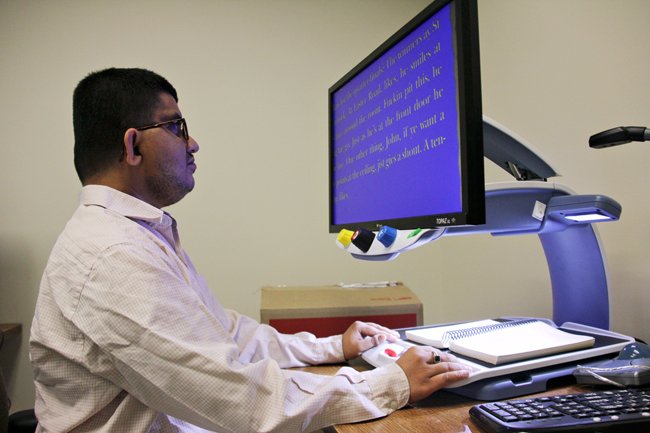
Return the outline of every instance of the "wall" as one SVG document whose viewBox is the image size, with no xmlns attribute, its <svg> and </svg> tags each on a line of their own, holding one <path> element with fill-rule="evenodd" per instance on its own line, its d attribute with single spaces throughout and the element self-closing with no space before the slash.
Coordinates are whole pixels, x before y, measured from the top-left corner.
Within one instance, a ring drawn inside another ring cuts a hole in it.
<svg viewBox="0 0 650 433">
<path fill-rule="evenodd" d="M 429 323 L 512 314 L 550 316 L 549 277 L 537 237 L 458 237 L 442 240 L 406 254 L 391 263 L 366 263 L 353 260 L 336 248 L 333 235 L 327 234 L 327 88 L 428 3 L 424 0 L 236 1 L 36 1 L 0 0 L 0 80 L 2 136 L 0 259 L 0 322 L 23 322 L 23 338 L 6 344 L 2 361 L 15 410 L 33 405 L 33 389 L 27 353 L 27 339 L 40 277 L 51 247 L 76 204 L 79 185 L 72 167 L 71 90 L 87 72 L 110 66 L 143 66 L 163 74 L 176 86 L 190 131 L 200 144 L 196 191 L 169 210 L 179 219 L 183 243 L 224 304 L 259 318 L 259 287 L 266 284 L 310 284 L 401 279 L 414 289 L 425 304 L 425 320 Z M 613 329 L 650 340 L 650 320 L 644 312 L 650 304 L 650 232 L 644 227 L 650 214 L 646 170 L 650 157 L 650 144 L 635 143 L 599 151 L 587 148 L 588 136 L 611 127 L 625 125 L 650 126 L 648 52 L 650 3 L 644 0 L 479 0 L 482 59 L 484 113 L 531 141 L 564 176 L 557 180 L 581 192 L 611 195 L 623 205 L 622 221 L 598 226 L 609 263 Z M 509 179 L 487 162 L 487 181 Z"/>
</svg>

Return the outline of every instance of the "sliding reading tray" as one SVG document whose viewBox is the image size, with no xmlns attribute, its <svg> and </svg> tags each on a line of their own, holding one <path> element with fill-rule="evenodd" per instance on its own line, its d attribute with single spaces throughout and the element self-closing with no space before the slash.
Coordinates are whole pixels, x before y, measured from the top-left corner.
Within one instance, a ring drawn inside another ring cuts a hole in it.
<svg viewBox="0 0 650 433">
<path fill-rule="evenodd" d="M 572 374 L 577 365 L 589 366 L 606 359 L 611 359 L 626 345 L 636 340 L 631 337 L 610 331 L 575 323 L 567 322 L 557 328 L 567 332 L 593 336 L 595 340 L 594 346 L 588 348 L 498 365 L 493 365 L 474 359 L 454 354 L 459 361 L 472 367 L 473 372 L 467 379 L 457 382 L 445 390 L 477 400 L 500 400 L 544 391 L 554 382 L 572 379 Z M 361 356 L 365 361 L 376 367 L 395 361 L 396 359 L 385 355 L 385 344 L 367 351 Z M 397 344 L 406 347 L 418 345 L 406 340 L 404 332 L 409 329 L 418 329 L 444 325 L 443 324 L 398 330 L 402 338 Z M 555 326 L 549 319 L 538 319 Z"/>
</svg>

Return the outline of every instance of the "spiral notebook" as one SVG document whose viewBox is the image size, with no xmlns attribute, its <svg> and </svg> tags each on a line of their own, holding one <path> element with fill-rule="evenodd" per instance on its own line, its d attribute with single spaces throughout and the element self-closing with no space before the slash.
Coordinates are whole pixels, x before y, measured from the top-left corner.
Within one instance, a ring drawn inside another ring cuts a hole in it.
<svg viewBox="0 0 650 433">
<path fill-rule="evenodd" d="M 535 319 L 504 321 L 486 320 L 446 326 L 409 330 L 405 332 L 406 337 L 411 341 L 440 348 L 447 348 L 454 353 L 483 361 L 494 365 L 534 358 L 591 347 L 595 344 L 594 336 L 566 332 L 543 321 Z"/>
</svg>

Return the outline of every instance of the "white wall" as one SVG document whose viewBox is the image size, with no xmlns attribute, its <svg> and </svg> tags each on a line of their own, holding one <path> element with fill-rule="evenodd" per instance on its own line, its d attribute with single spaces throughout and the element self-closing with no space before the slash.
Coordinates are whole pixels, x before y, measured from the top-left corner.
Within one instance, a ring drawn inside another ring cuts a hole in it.
<svg viewBox="0 0 650 433">
<path fill-rule="evenodd" d="M 71 92 L 78 81 L 89 71 L 111 66 L 144 66 L 165 75 L 176 87 L 192 135 L 200 142 L 196 190 L 170 211 L 180 220 L 183 243 L 224 304 L 259 318 L 259 287 L 266 284 L 317 284 L 350 281 L 402 280 L 414 289 L 425 304 L 425 322 L 435 322 L 513 314 L 550 316 L 550 284 L 540 243 L 535 236 L 498 238 L 479 236 L 444 239 L 404 255 L 389 264 L 354 261 L 339 250 L 327 230 L 327 88 L 427 4 L 427 0 L 231 1 L 37 1 L 1 0 L 0 5 L 0 82 L 3 162 L 0 171 L 2 212 L 0 231 L 0 322 L 22 322 L 23 338 L 5 344 L 2 362 L 15 410 L 31 406 L 34 398 L 26 344 L 40 277 L 52 244 L 76 205 L 79 186 L 72 164 Z M 650 2 L 643 0 L 479 0 L 482 59 L 484 112 L 532 142 L 564 175 L 558 180 L 581 193 L 606 193 L 624 206 L 621 221 L 598 227 L 609 263 L 613 329 L 650 340 L 650 315 L 643 314 L 650 304 L 650 231 L 645 227 L 650 214 L 646 168 L 650 160 L 650 144 L 635 143 L 599 151 L 587 148 L 588 136 L 606 128 L 624 125 L 650 126 L 650 26 Z M 487 181 L 509 179 L 487 163 Z"/>
</svg>

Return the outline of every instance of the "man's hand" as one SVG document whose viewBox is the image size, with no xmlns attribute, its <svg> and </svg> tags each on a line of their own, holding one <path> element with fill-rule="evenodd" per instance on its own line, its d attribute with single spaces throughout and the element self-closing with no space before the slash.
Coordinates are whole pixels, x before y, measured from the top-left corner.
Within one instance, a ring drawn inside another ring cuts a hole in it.
<svg viewBox="0 0 650 433">
<path fill-rule="evenodd" d="M 386 341 L 394 342 L 399 339 L 399 333 L 383 326 L 372 323 L 368 323 L 356 321 L 347 329 L 342 338 L 344 357 L 348 360 L 355 358 L 365 351 L 373 347 Z"/>
<path fill-rule="evenodd" d="M 409 404 L 415 402 L 427 397 L 432 393 L 445 387 L 459 380 L 467 378 L 471 372 L 471 368 L 464 364 L 456 362 L 456 357 L 447 353 L 440 353 L 431 347 L 421 346 L 411 348 L 404 352 L 396 362 L 403 370 L 408 379 L 410 390 Z"/>
</svg>

